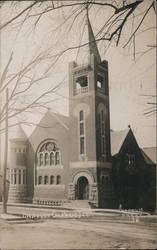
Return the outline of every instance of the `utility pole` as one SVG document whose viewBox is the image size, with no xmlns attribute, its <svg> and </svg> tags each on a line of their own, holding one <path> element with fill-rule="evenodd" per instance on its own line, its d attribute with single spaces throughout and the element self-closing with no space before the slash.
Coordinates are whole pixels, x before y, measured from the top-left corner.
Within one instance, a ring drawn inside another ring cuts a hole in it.
<svg viewBox="0 0 157 250">
<path fill-rule="evenodd" d="M 5 134 L 4 144 L 5 146 L 4 151 L 4 155 L 3 172 L 3 184 L 2 201 L 2 213 L 7 213 L 7 194 L 6 179 L 6 175 L 8 160 L 8 87 L 6 90 L 6 109 L 5 126 Z"/>
</svg>

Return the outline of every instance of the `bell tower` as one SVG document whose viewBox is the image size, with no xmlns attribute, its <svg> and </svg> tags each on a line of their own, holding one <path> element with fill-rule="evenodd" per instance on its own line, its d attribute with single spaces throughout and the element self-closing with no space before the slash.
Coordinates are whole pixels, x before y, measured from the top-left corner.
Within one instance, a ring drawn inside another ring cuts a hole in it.
<svg viewBox="0 0 157 250">
<path fill-rule="evenodd" d="M 69 195 L 69 199 L 85 199 L 93 203 L 98 207 L 110 207 L 111 191 L 110 177 L 111 165 L 110 138 L 109 92 L 108 81 L 108 62 L 105 60 L 102 61 L 99 53 L 89 18 L 87 13 L 88 40 L 89 56 L 88 63 L 82 65 L 78 65 L 74 62 L 69 63 L 69 97 L 70 99 L 69 103 L 70 123 L 70 139 L 69 143 L 70 151 L 70 176 Z"/>
</svg>

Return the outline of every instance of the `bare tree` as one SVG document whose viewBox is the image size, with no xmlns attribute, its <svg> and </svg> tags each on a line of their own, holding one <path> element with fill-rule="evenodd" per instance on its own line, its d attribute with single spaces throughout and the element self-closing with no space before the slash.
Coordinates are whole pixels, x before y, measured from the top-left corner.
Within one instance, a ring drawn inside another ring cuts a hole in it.
<svg viewBox="0 0 157 250">
<path fill-rule="evenodd" d="M 88 5 L 89 10 L 95 8 L 96 13 L 100 8 L 104 10 L 104 20 L 103 25 L 99 27 L 99 31 L 97 32 L 96 41 L 114 41 L 118 46 L 122 38 L 122 34 L 125 33 L 128 26 L 128 23 L 133 25 L 131 32 L 127 32 L 125 43 L 123 40 L 122 46 L 127 47 L 131 42 L 135 48 L 136 40 L 136 36 L 140 30 L 147 16 L 152 10 L 156 16 L 156 1 L 152 0 L 149 1 L 145 0 L 117 0 L 119 1 L 111 0 L 108 1 L 106 0 L 101 1 L 97 0 L 82 0 L 76 2 L 74 1 L 66 1 L 62 0 L 56 1 L 48 1 L 38 0 L 34 1 L 29 1 L 25 4 L 20 3 L 15 1 L 10 3 L 11 7 L 12 8 L 17 10 L 17 5 L 21 5 L 16 14 L 12 17 L 5 21 L 0 25 L 0 30 L 4 29 L 19 19 L 21 24 L 30 18 L 34 26 L 40 25 L 45 15 L 49 15 L 51 16 L 55 15 L 56 11 L 62 8 L 65 12 L 66 17 L 64 21 L 64 25 L 71 17 L 71 28 L 78 17 Z M 1 9 L 5 8 L 5 1 L 1 1 Z M 111 13 L 106 21 L 105 17 L 107 12 Z M 78 48 L 78 44 L 76 44 L 75 49 Z M 155 28 L 154 26 L 149 28 Z"/>
<path fill-rule="evenodd" d="M 6 109 L 8 105 L 8 120 L 18 116 L 26 112 L 31 112 L 35 109 L 41 107 L 39 108 L 43 109 L 47 108 L 49 103 L 53 101 L 52 94 L 56 92 L 63 82 L 63 80 L 57 84 L 52 84 L 52 86 L 47 89 L 43 88 L 44 90 L 38 94 L 38 92 L 43 84 L 43 81 L 50 77 L 49 73 L 54 64 L 52 63 L 51 59 L 49 64 L 48 61 L 50 57 L 50 53 L 45 51 L 40 53 L 35 56 L 25 65 L 21 64 L 21 67 L 16 72 L 10 73 L 9 69 L 13 60 L 13 55 L 12 53 L 5 68 L 4 69 L 0 79 L 0 93 L 1 97 L 4 95 L 6 88 L 9 88 L 8 104 L 2 99 L 0 115 L 0 125 L 5 121 L 6 113 Z M 44 70 L 41 70 L 41 66 L 45 64 Z M 40 70 L 37 69 L 40 65 Z M 50 97 L 51 94 L 51 99 Z"/>
<path fill-rule="evenodd" d="M 65 79 L 57 84 L 52 83 L 50 87 L 44 88 L 43 86 L 41 94 L 39 91 L 44 82 L 49 79 L 51 69 L 55 63 L 51 57 L 51 53 L 48 49 L 47 51 L 39 52 L 31 58 L 31 60 L 27 63 L 21 63 L 21 66 L 14 71 L 14 66 L 12 70 L 12 64 L 15 59 L 12 52 L 5 67 L 0 77 L 0 116 L 0 144 L 1 142 L 1 134 L 4 133 L 5 143 L 4 151 L 3 174 L 3 189 L 2 194 L 3 206 L 2 212 L 7 214 L 7 207 L 6 176 L 6 172 L 8 161 L 8 129 L 13 126 L 22 123 L 23 118 L 24 114 L 43 109 L 47 109 L 52 102 L 56 100 L 53 95 L 60 88 Z M 13 118 L 18 118 L 18 122 Z M 20 116 L 22 117 L 21 121 L 19 120 Z M 0 165 L 2 162 L 0 160 Z M 5 97 L 7 94 L 7 98 Z M 1 143 L 0 147 L 2 147 Z M 43 70 L 40 69 L 43 68 Z M 27 124 L 27 122 L 24 123 Z"/>
</svg>

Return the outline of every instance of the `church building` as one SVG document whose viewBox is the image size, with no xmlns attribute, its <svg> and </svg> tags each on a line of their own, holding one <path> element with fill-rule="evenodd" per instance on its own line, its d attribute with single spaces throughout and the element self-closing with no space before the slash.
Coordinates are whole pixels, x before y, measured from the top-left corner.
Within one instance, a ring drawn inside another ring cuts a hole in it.
<svg viewBox="0 0 157 250">
<path fill-rule="evenodd" d="M 142 208 L 148 210 L 155 210 L 155 165 L 139 147 L 130 127 L 124 131 L 113 132 L 110 128 L 109 89 L 108 68 L 108 62 L 101 59 L 95 40 L 91 25 L 88 18 L 89 58 L 88 63 L 82 65 L 78 65 L 74 62 L 69 62 L 69 117 L 54 113 L 49 109 L 28 139 L 21 127 L 19 127 L 16 135 L 10 139 L 10 152 L 9 175 L 10 186 L 9 189 L 8 202 L 25 202 L 43 204 L 56 204 L 79 201 L 89 204 L 94 207 L 111 208 L 117 208 L 121 203 L 124 208 Z"/>
</svg>

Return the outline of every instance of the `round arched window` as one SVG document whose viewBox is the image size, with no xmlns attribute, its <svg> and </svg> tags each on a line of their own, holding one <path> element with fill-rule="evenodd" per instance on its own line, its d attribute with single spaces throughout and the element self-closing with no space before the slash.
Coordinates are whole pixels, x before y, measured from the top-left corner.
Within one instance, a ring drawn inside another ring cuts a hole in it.
<svg viewBox="0 0 157 250">
<path fill-rule="evenodd" d="M 43 142 L 39 147 L 37 151 L 37 160 L 38 158 L 37 165 L 40 166 L 47 166 L 60 165 L 61 163 L 61 154 L 59 149 L 55 141 L 51 140 L 46 140 L 48 141 Z"/>
</svg>

